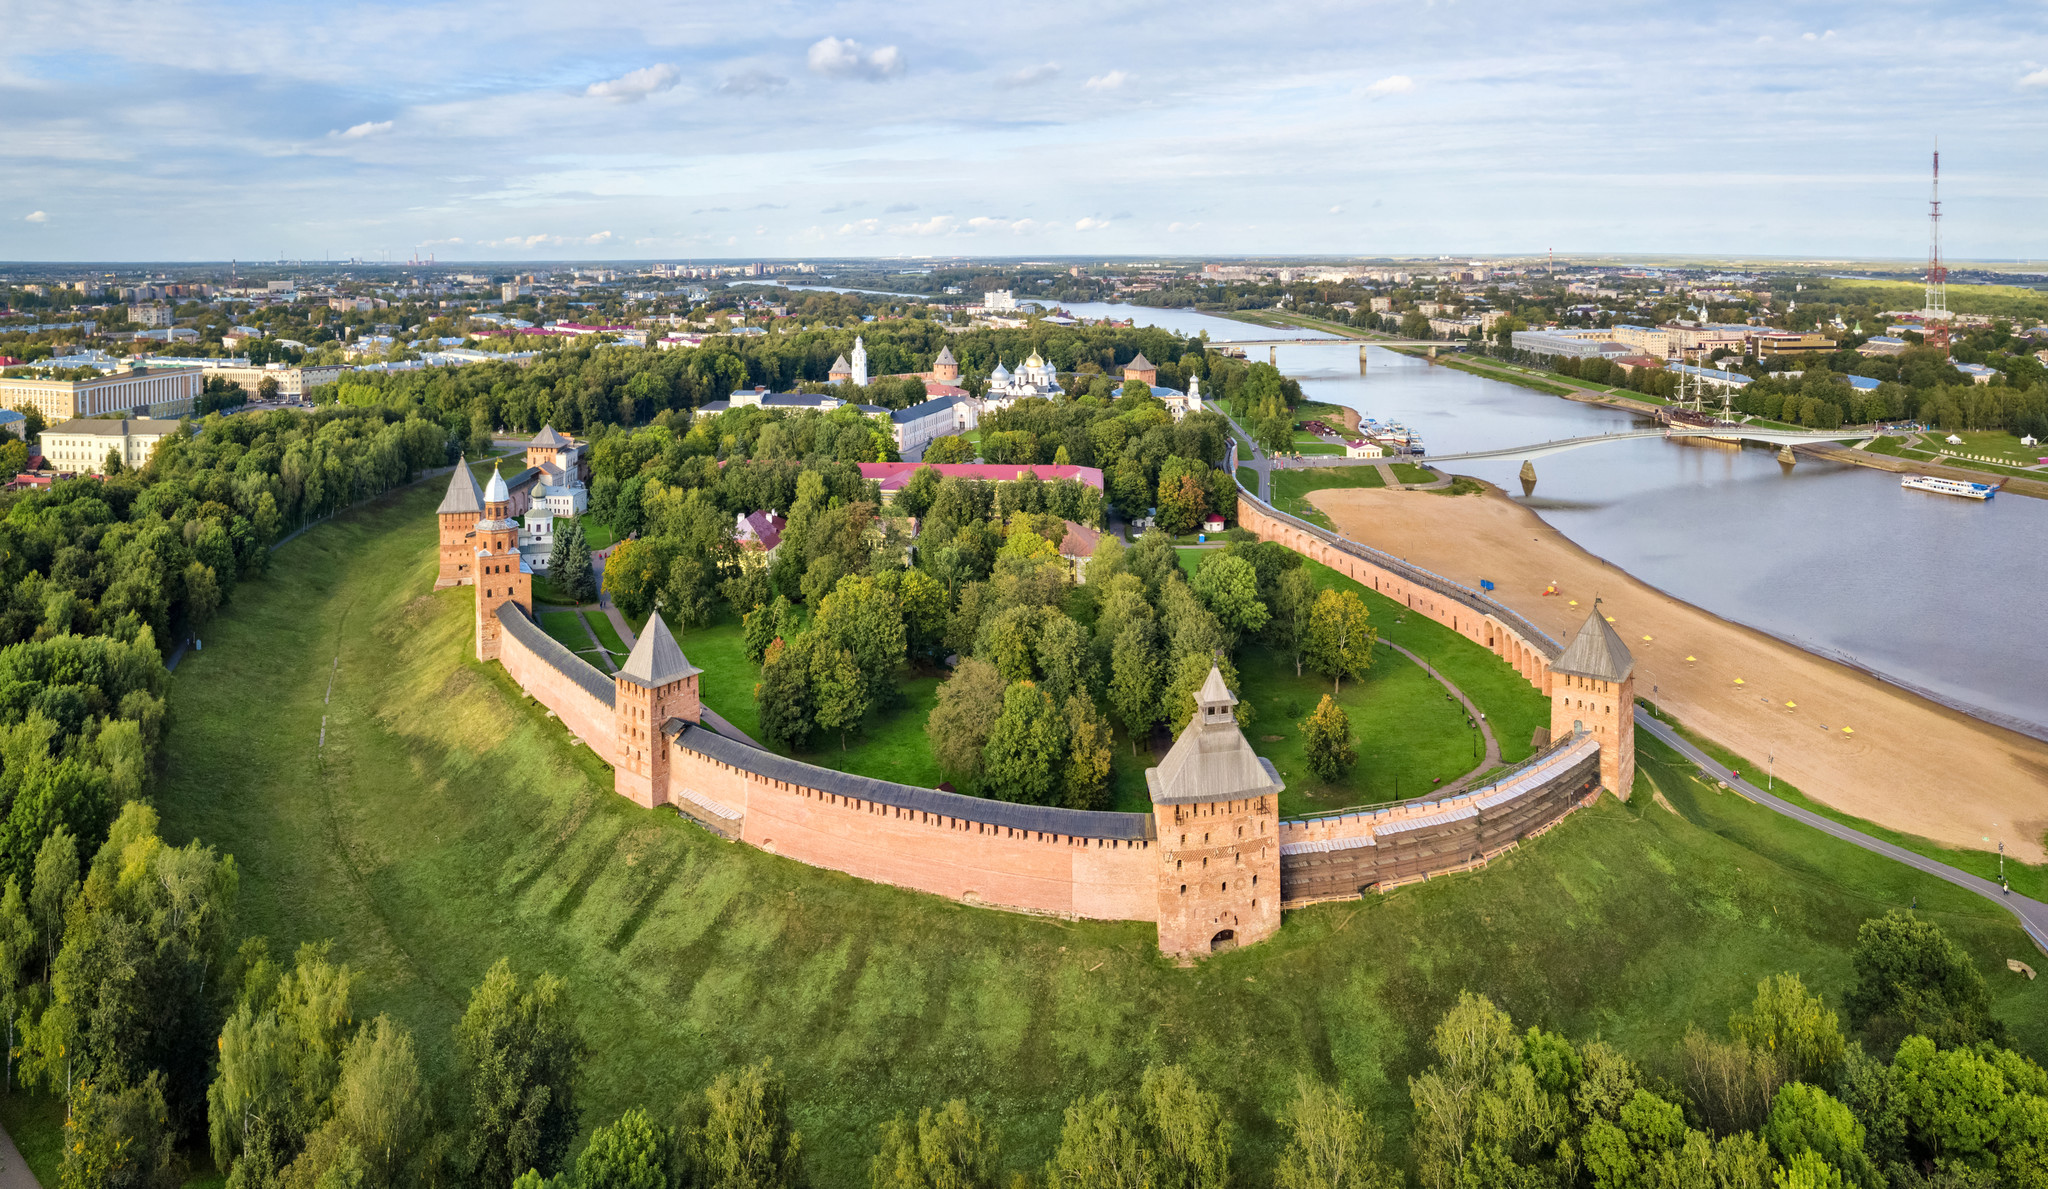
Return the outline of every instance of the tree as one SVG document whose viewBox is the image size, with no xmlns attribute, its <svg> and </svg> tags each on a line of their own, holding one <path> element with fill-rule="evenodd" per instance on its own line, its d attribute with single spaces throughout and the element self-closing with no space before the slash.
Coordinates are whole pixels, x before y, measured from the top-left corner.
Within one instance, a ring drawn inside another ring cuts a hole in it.
<svg viewBox="0 0 2048 1189">
<path fill-rule="evenodd" d="M 960 1099 L 952 1099 L 937 1111 L 923 1107 L 914 1125 L 902 1114 L 881 1125 L 879 1150 L 870 1163 L 869 1189 L 996 1189 L 998 1154 L 993 1136 L 986 1134 L 983 1121 Z"/>
<path fill-rule="evenodd" d="M 359 1030 L 344 1055 L 334 1098 L 334 1115 L 326 1126 L 340 1132 L 363 1165 L 365 1186 L 396 1187 L 432 1182 L 426 1167 L 436 1153 L 432 1146 L 432 1115 L 411 1034 L 382 1014 Z"/>
<path fill-rule="evenodd" d="M 109 449 L 102 462 L 101 473 L 109 478 L 117 476 L 127 470 L 119 447 Z"/>
<path fill-rule="evenodd" d="M 974 658 L 963 659 L 951 677 L 937 688 L 937 703 L 926 721 L 926 732 L 938 767 L 949 779 L 969 787 L 978 787 L 989 733 L 1003 709 L 1005 683 L 1000 673 L 988 662 Z"/>
<path fill-rule="evenodd" d="M 1106 1090 L 1092 1097 L 1077 1098 L 1065 1111 L 1059 1146 L 1047 1167 L 1047 1189 L 1150 1189 L 1154 1182 L 1154 1154 L 1142 1144 L 1141 1120 L 1122 1096 Z"/>
<path fill-rule="evenodd" d="M 986 794 L 1000 800 L 1044 805 L 1053 803 L 1060 776 L 1059 765 L 1066 752 L 1065 720 L 1043 689 L 1028 680 L 1010 685 L 1004 692 L 1002 711 L 991 730 L 984 750 L 983 781 Z"/>
<path fill-rule="evenodd" d="M 572 603 L 589 602 L 595 595 L 595 583 L 590 552 L 580 521 L 568 520 L 566 524 L 558 527 L 550 554 L 548 575 L 552 584 Z"/>
<path fill-rule="evenodd" d="M 69 1115 L 65 1123 L 64 1157 L 60 1175 L 60 1189 L 176 1189 L 184 1180 L 175 1152 L 176 1130 L 172 1127 L 164 1094 L 164 1075 L 154 1072 L 136 1086 L 125 1089 L 90 1081 L 82 1082 L 71 1099 Z"/>
<path fill-rule="evenodd" d="M 595 1129 L 577 1164 L 578 1189 L 669 1189 L 674 1155 L 668 1129 L 656 1127 L 645 1110 L 637 1107 L 629 1109 L 611 1124 Z"/>
<path fill-rule="evenodd" d="M 0 1082 L 6 1093 L 13 1093 L 12 1083 L 16 1020 L 21 1008 L 21 997 L 27 965 L 37 951 L 36 936 L 19 878 L 9 875 L 6 881 L 4 895 L 0 895 L 0 1011 L 6 1014 L 7 1050 L 4 1082 Z"/>
<path fill-rule="evenodd" d="M 972 463 L 975 458 L 975 447 L 962 436 L 945 436 L 931 440 L 927 445 L 921 460 L 928 464 Z"/>
<path fill-rule="evenodd" d="M 834 646 L 829 639 L 809 639 L 812 664 L 810 678 L 818 728 L 839 733 L 843 752 L 848 731 L 860 725 L 870 705 L 867 683 L 853 653 L 847 649 Z"/>
<path fill-rule="evenodd" d="M 1259 598 L 1257 575 L 1252 565 L 1242 557 L 1217 554 L 1207 557 L 1195 574 L 1192 587 L 1204 606 L 1232 633 L 1239 634 L 1258 631 L 1265 626 L 1270 617 L 1268 608 Z"/>
<path fill-rule="evenodd" d="M 187 625 L 195 637 L 207 626 L 221 602 L 220 590 L 216 582 L 214 569 L 196 561 L 187 564 L 183 575 L 185 592 Z"/>
<path fill-rule="evenodd" d="M 1183 1066 L 1148 1066 L 1142 1078 L 1139 1097 L 1155 1155 L 1153 1184 L 1161 1189 L 1223 1189 L 1228 1183 L 1233 1130 L 1216 1095 L 1201 1089 Z"/>
<path fill-rule="evenodd" d="M 1133 620 L 1122 629 L 1112 646 L 1109 700 L 1116 717 L 1127 729 L 1134 757 L 1138 752 L 1140 739 L 1149 735 L 1160 714 L 1158 700 L 1160 681 L 1159 661 L 1154 643 L 1155 628 L 1149 620 Z"/>
<path fill-rule="evenodd" d="M 1307 762 L 1318 778 L 1326 783 L 1337 781 L 1357 760 L 1357 751 L 1348 716 L 1330 695 L 1323 695 L 1315 711 L 1300 725 Z"/>
<path fill-rule="evenodd" d="M 772 742 L 794 750 L 804 750 L 817 727 L 817 712 L 812 685 L 812 652 L 815 646 L 811 637 L 807 634 L 772 643 L 765 652 L 760 681 L 754 687 L 763 736 Z"/>
<path fill-rule="evenodd" d="M 1772 1054 L 1786 1081 L 1817 1082 L 1828 1078 L 1846 1056 L 1846 1046 L 1836 1016 L 1819 997 L 1807 991 L 1797 974 L 1783 973 L 1760 981 L 1751 1009 L 1731 1016 L 1730 1031 L 1753 1047 Z"/>
<path fill-rule="evenodd" d="M 945 589 L 937 579 L 919 569 L 903 571 L 897 596 L 902 612 L 906 655 L 926 660 L 938 660 L 947 623 L 948 602 Z"/>
<path fill-rule="evenodd" d="M 742 628 L 743 643 L 749 662 L 759 666 L 764 662 L 770 645 L 784 634 L 792 609 L 787 599 L 777 595 L 773 603 L 758 608 L 743 615 Z"/>
<path fill-rule="evenodd" d="M 1304 1076 L 1297 1079 L 1297 1094 L 1281 1121 L 1289 1137 L 1275 1174 L 1276 1189 L 1400 1189 L 1400 1175 L 1380 1162 L 1382 1139 L 1380 1131 L 1339 1090 Z"/>
<path fill-rule="evenodd" d="M 1063 780 L 1062 806 L 1078 809 L 1101 809 L 1107 806 L 1108 782 L 1113 762 L 1113 737 L 1110 725 L 1097 712 L 1091 700 L 1084 691 L 1068 696 L 1064 706 L 1069 750 Z"/>
<path fill-rule="evenodd" d="M 52 966 L 63 938 L 66 909 L 79 887 L 79 858 L 74 837 L 61 822 L 45 839 L 36 854 L 29 904 L 30 912 L 43 948 L 46 970 Z"/>
<path fill-rule="evenodd" d="M 886 705 L 895 688 L 895 677 L 906 659 L 906 634 L 903 612 L 893 595 L 870 577 L 852 576 L 844 578 L 819 602 L 812 629 L 837 650 L 847 654 L 855 667 L 860 687 L 860 713 L 877 701 Z"/>
<path fill-rule="evenodd" d="M 1326 589 L 1319 593 L 1312 607 L 1303 649 L 1309 667 L 1322 675 L 1333 679 L 1333 693 L 1341 689 L 1343 677 L 1359 678 L 1371 667 L 1377 634 L 1367 623 L 1369 613 L 1356 591 L 1339 592 Z"/>
<path fill-rule="evenodd" d="M 2001 1040 L 2003 1027 L 1990 1015 L 1989 987 L 1968 956 L 1934 924 L 1897 909 L 1862 923 L 1851 958 L 1857 981 L 1846 1000 L 1853 1020 L 1886 1041 L 1908 1033 L 1923 1033 L 1941 1045 L 1967 1045 L 1983 1039 Z"/>
<path fill-rule="evenodd" d="M 294 968 L 281 973 L 258 951 L 239 994 L 240 1002 L 221 1030 L 217 1043 L 217 1072 L 207 1091 L 209 1137 L 216 1166 L 226 1170 L 247 1159 L 256 1170 L 280 1169 L 291 1163 L 328 1110 L 339 1079 L 353 1016 L 352 994 L 357 978 L 346 965 L 336 966 L 327 959 L 331 943 L 301 945 Z"/>
<path fill-rule="evenodd" d="M 1305 568 L 1298 567 L 1281 573 L 1275 583 L 1267 629 L 1267 637 L 1277 650 L 1292 659 L 1298 677 L 1302 669 L 1302 650 L 1317 592 L 1312 579 Z"/>
<path fill-rule="evenodd" d="M 275 401 L 281 386 L 275 376 L 265 375 L 258 381 L 258 396 L 261 401 Z"/>
<path fill-rule="evenodd" d="M 1200 523 L 1208 508 L 1206 491 L 1194 475 L 1185 473 L 1170 478 L 1163 471 L 1158 490 L 1158 523 L 1169 534 L 1180 535 L 1192 532 Z"/>
<path fill-rule="evenodd" d="M 721 1073 L 700 1098 L 687 1104 L 678 1128 L 683 1165 L 692 1174 L 684 1183 L 711 1189 L 798 1189 L 805 1184 L 801 1166 L 802 1136 L 790 1124 L 785 1086 L 767 1062 Z"/>
<path fill-rule="evenodd" d="M 1866 1131 L 1849 1107 L 1815 1086 L 1793 1081 L 1777 1091 L 1763 1135 L 1779 1158 L 1789 1164 L 1805 1153 L 1812 1153 L 1844 1173 L 1852 1185 L 1874 1187 L 1881 1182 L 1864 1149 Z"/>
<path fill-rule="evenodd" d="M 506 959 L 499 959 L 475 990 L 455 1031 L 469 1105 L 468 1158 L 482 1184 L 505 1184 L 528 1168 L 550 1173 L 558 1168 L 578 1128 L 577 1086 L 585 1051 L 567 1002 L 565 983 L 545 972 L 523 989 Z"/>
<path fill-rule="evenodd" d="M 907 516 L 922 518 L 932 505 L 937 495 L 941 480 L 939 472 L 932 465 L 924 465 L 915 470 L 899 490 L 894 501 L 898 511 Z M 930 449 L 928 445 L 926 462 L 937 462 L 928 458 Z"/>
</svg>

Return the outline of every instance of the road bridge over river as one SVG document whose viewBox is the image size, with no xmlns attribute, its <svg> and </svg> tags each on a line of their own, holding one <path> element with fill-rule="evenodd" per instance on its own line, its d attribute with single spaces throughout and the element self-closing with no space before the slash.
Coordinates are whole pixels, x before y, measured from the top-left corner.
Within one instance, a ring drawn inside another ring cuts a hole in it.
<svg viewBox="0 0 2048 1189">
<path fill-rule="evenodd" d="M 1210 340 L 1207 347 L 1211 350 L 1243 350 L 1261 347 L 1269 349 L 1269 363 L 1277 364 L 1277 348 L 1281 346 L 1312 346 L 1316 347 L 1357 346 L 1360 365 L 1366 363 L 1368 347 L 1390 347 L 1427 348 L 1433 358 L 1439 348 L 1461 347 L 1465 345 L 1462 340 L 1420 340 L 1400 338 L 1367 339 L 1331 336 L 1312 338 L 1277 338 Z"/>
</svg>

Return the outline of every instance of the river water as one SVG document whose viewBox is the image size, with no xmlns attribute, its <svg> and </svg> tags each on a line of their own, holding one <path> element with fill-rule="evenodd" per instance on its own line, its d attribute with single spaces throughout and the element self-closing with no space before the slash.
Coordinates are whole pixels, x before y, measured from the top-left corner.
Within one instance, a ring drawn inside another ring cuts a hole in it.
<svg viewBox="0 0 2048 1189">
<path fill-rule="evenodd" d="M 1519 461 L 1457 462 L 1447 467 L 1497 484 L 1586 550 L 1686 602 L 2039 737 L 2048 738 L 2048 625 L 2042 616 L 2048 501 L 2008 495 L 1982 503 L 1901 489 L 1895 473 L 1804 459 L 1788 469 L 1763 445 L 1730 450 L 1645 439 L 1598 445 L 1535 460 L 1538 481 L 1532 494 L 1520 495 Z M 1652 424 L 1629 413 L 1572 402 L 1373 347 L 1362 375 L 1355 345 L 1280 347 L 1279 365 L 1309 396 L 1418 430 L 1432 455 L 1504 448 Z M 1186 334 L 1207 330 L 1212 341 L 1311 336 L 1307 331 L 1274 331 L 1191 311 L 1079 303 L 1066 307 L 1077 316 L 1124 318 Z M 1475 586 L 1481 572 L 1446 575 Z"/>
</svg>

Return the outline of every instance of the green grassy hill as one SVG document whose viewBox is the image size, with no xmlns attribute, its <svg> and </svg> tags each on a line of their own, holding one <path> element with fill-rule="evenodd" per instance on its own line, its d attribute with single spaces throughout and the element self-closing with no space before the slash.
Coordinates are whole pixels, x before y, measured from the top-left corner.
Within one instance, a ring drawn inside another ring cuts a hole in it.
<svg viewBox="0 0 2048 1189">
<path fill-rule="evenodd" d="M 1855 928 L 1867 916 L 1917 901 L 1981 963 L 2023 1050 L 2048 1051 L 2048 991 L 2004 971 L 2004 960 L 2033 950 L 1998 907 L 1704 788 L 1648 743 L 1633 805 L 1605 800 L 1483 872 L 1291 914 L 1275 940 L 1182 969 L 1157 954 L 1151 926 L 1021 917 L 858 881 L 715 839 L 670 811 L 642 811 L 612 793 L 610 773 L 492 666 L 470 659 L 470 590 L 432 593 L 435 492 L 422 489 L 337 518 L 279 551 L 270 578 L 248 584 L 171 682 L 167 780 L 159 796 L 166 839 L 201 838 L 236 856 L 242 873 L 240 926 L 287 954 L 301 940 L 336 938 L 336 955 L 367 974 L 366 1014 L 387 1010 L 417 1032 L 430 1071 L 449 1071 L 452 1027 L 471 988 L 495 959 L 568 977 L 590 1047 L 586 1124 L 640 1102 L 663 1112 L 725 1065 L 770 1056 L 787 1075 L 819 1184 L 858 1183 L 880 1120 L 960 1095 L 990 1113 L 1014 1168 L 1037 1167 L 1055 1144 L 1061 1107 L 1077 1094 L 1132 1079 L 1149 1060 L 1183 1061 L 1223 1095 L 1244 1129 L 1244 1167 L 1255 1174 L 1274 1158 L 1274 1115 L 1303 1069 L 1350 1084 L 1398 1129 L 1426 1030 L 1462 987 L 1483 991 L 1525 1023 L 1618 1041 L 1654 1063 L 1668 1060 L 1688 1020 L 1717 1027 L 1766 974 L 1790 969 L 1839 1003 Z"/>
</svg>

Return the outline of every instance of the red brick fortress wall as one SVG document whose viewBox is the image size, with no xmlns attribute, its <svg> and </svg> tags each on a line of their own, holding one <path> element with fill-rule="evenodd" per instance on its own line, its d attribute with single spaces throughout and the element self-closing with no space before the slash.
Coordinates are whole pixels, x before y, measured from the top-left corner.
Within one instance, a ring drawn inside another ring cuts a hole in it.
<svg viewBox="0 0 2048 1189">
<path fill-rule="evenodd" d="M 503 604 L 500 616 L 502 631 L 498 658 L 507 673 L 527 694 L 555 713 L 569 731 L 609 764 L 617 764 L 612 703 L 595 695 L 591 677 L 602 687 L 610 687 L 613 681 L 546 635 L 513 604 Z M 583 675 L 573 666 L 580 666 L 589 673 Z"/>
<path fill-rule="evenodd" d="M 1142 834 L 1145 816 L 1022 807 L 859 779 L 849 787 L 875 789 L 873 796 L 822 790 L 800 780 L 807 769 L 819 783 L 837 783 L 841 775 L 713 737 L 695 727 L 670 743 L 670 802 L 708 823 L 727 822 L 741 840 L 778 855 L 878 882 L 994 907 L 1070 917 L 1151 921 L 1156 918 L 1159 881 L 1158 842 Z M 927 807 L 888 803 L 883 797 L 900 800 L 911 793 Z M 1068 829 L 1028 829 L 1032 816 L 1043 817 L 1042 824 Z M 1027 825 L 976 819 L 1016 817 Z M 1095 827 L 1098 837 L 1079 832 Z"/>
<path fill-rule="evenodd" d="M 1448 627 L 1506 660 L 1536 689 L 1550 696 L 1549 663 L 1563 646 L 1514 613 L 1444 579 L 1282 513 L 1259 500 L 1239 492 L 1237 524 L 1266 540 L 1276 541 Z"/>
</svg>

